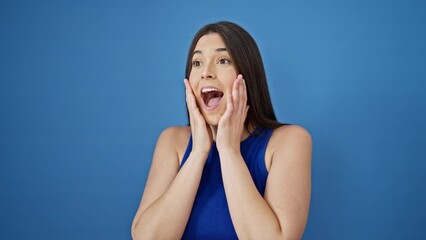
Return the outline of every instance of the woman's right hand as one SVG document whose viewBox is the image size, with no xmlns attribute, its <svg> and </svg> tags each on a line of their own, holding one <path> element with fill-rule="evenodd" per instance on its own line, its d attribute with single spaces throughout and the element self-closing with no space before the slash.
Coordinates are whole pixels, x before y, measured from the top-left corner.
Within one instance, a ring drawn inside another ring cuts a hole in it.
<svg viewBox="0 0 426 240">
<path fill-rule="evenodd" d="M 187 78 L 184 81 L 186 92 L 186 102 L 189 114 L 191 131 L 192 137 L 192 152 L 195 152 L 208 155 L 213 142 L 212 133 L 199 109 L 194 95 L 193 90 Z"/>
</svg>

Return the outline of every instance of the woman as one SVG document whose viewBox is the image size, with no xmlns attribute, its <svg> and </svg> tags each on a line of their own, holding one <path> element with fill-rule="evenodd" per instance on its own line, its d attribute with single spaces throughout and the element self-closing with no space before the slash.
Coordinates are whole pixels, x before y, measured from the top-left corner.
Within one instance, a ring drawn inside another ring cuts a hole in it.
<svg viewBox="0 0 426 240">
<path fill-rule="evenodd" d="M 261 56 L 254 40 L 246 31 L 236 24 L 228 22 L 218 22 L 204 27 L 195 35 L 188 54 L 185 80 L 186 100 L 190 125 L 183 127 L 171 127 L 163 131 L 157 142 L 149 175 L 141 202 L 132 225 L 132 237 L 136 239 L 300 239 L 305 228 L 309 208 L 311 183 L 311 139 L 309 133 L 301 127 L 293 125 L 285 125 L 277 122 L 271 103 Z"/>
</svg>

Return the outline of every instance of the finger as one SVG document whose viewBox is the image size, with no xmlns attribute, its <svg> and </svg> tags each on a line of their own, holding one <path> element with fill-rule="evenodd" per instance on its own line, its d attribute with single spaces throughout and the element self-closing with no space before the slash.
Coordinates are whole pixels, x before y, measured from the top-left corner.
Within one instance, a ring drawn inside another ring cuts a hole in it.
<svg viewBox="0 0 426 240">
<path fill-rule="evenodd" d="M 221 120 L 225 119 L 230 118 L 231 112 L 233 111 L 233 107 L 232 96 L 230 96 L 228 95 L 226 100 L 227 100 L 226 108 L 224 113 L 223 114 L 221 118 Z"/>
<path fill-rule="evenodd" d="M 237 78 L 239 79 L 239 86 L 238 84 L 239 92 L 239 104 L 243 103 L 243 107 L 245 105 L 244 103 L 245 99 L 244 101 L 244 95 L 246 95 L 245 85 L 245 81 L 242 74 L 239 74 Z"/>
<path fill-rule="evenodd" d="M 186 79 L 184 79 L 185 92 L 185 96 L 187 104 L 187 107 L 189 107 L 189 101 L 188 96 L 189 98 L 188 91 L 189 91 L 188 88 L 189 88 L 188 84 L 188 80 Z"/>
<path fill-rule="evenodd" d="M 185 79 L 185 83 L 187 90 L 188 106 L 190 114 L 190 122 L 193 121 L 195 121 L 192 123 L 196 123 L 200 121 L 204 121 L 204 119 L 201 113 L 197 103 L 196 98 L 193 91 L 192 87 L 189 81 L 190 80 Z"/>
<path fill-rule="evenodd" d="M 199 111 L 198 106 L 196 102 L 195 96 L 194 96 L 192 88 L 188 80 L 186 79 L 185 78 L 186 93 L 187 101 L 187 105 L 190 117 L 190 122 L 192 126 L 198 118 L 199 118 L 201 114 Z"/>
<path fill-rule="evenodd" d="M 198 108 L 195 101 L 195 96 L 194 96 L 192 88 L 188 80 L 186 78 L 185 80 L 186 92 L 189 105 L 188 108 L 189 106 L 192 110 Z"/>
<path fill-rule="evenodd" d="M 247 88 L 245 79 L 243 79 L 242 88 L 243 96 L 243 100 L 246 106 L 248 96 L 247 93 Z"/>
<path fill-rule="evenodd" d="M 188 109 L 190 113 L 191 114 L 192 114 L 193 106 L 191 97 L 192 93 L 189 83 L 187 79 L 184 80 L 185 87 L 186 101 Z"/>
<path fill-rule="evenodd" d="M 238 108 L 239 89 L 239 83 L 241 80 L 241 79 L 239 74 L 236 80 L 234 80 L 232 91 L 232 100 L 234 104 L 236 109 Z"/>
<path fill-rule="evenodd" d="M 190 88 L 189 84 L 187 79 L 184 79 L 185 91 L 186 103 L 189 115 L 189 118 L 190 126 L 194 126 L 194 123 L 193 108 L 191 103 Z"/>
<path fill-rule="evenodd" d="M 184 79 L 185 93 L 185 98 L 188 110 L 190 110 L 190 103 L 189 96 L 189 92 L 188 88 L 189 88 L 188 84 L 188 80 L 186 79 Z"/>
<path fill-rule="evenodd" d="M 245 88 L 244 90 L 245 83 L 244 79 L 241 79 L 239 86 L 239 108 L 243 114 L 246 106 L 246 97 Z"/>
</svg>

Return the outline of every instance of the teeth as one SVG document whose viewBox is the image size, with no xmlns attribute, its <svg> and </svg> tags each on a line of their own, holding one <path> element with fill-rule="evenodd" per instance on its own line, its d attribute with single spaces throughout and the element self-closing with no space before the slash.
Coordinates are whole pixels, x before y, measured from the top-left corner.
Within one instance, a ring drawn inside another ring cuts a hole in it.
<svg viewBox="0 0 426 240">
<path fill-rule="evenodd" d="M 201 92 L 204 93 L 215 91 L 220 91 L 218 89 L 212 88 L 203 88 Z"/>
</svg>

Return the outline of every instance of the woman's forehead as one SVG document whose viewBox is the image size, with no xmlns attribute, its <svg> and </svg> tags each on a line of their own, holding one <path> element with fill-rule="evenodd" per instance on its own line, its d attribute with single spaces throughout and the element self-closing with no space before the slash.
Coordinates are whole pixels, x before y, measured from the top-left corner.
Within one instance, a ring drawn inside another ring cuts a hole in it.
<svg viewBox="0 0 426 240">
<path fill-rule="evenodd" d="M 203 49 L 209 49 L 226 48 L 225 44 L 221 36 L 217 33 L 210 33 L 205 35 L 204 35 L 199 39 L 197 43 L 194 51 L 199 50 L 203 51 Z"/>
</svg>

